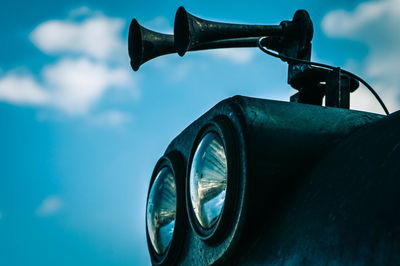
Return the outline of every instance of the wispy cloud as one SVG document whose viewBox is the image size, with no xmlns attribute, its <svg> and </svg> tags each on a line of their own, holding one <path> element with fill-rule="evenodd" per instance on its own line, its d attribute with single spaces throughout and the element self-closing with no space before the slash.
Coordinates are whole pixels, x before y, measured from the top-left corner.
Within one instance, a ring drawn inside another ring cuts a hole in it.
<svg viewBox="0 0 400 266">
<path fill-rule="evenodd" d="M 46 106 L 55 107 L 71 115 L 82 115 L 88 113 L 92 107 L 96 104 L 108 89 L 121 87 L 126 88 L 135 84 L 129 69 L 120 67 L 109 67 L 107 63 L 94 61 L 88 58 L 82 57 L 75 59 L 64 57 L 54 64 L 45 66 L 41 72 L 41 78 L 42 82 L 38 82 L 33 76 L 24 74 L 20 75 L 9 73 L 2 77 L 0 75 L 0 100 L 20 105 L 41 106 Z M 139 95 L 135 91 L 132 95 Z M 138 90 L 133 85 L 133 90 Z"/>
<path fill-rule="evenodd" d="M 239 49 L 218 49 L 207 51 L 210 54 L 222 59 L 231 61 L 232 63 L 239 64 L 245 64 L 250 63 L 253 58 L 255 53 L 254 49 L 246 48 L 243 48 Z"/>
<path fill-rule="evenodd" d="M 113 127 L 119 127 L 132 121 L 132 117 L 131 114 L 117 110 L 109 110 L 100 114 L 99 114 L 92 119 L 92 122 L 96 125 L 100 126 Z"/>
<path fill-rule="evenodd" d="M 44 22 L 36 27 L 30 35 L 31 40 L 39 49 L 45 53 L 57 56 L 58 60 L 53 64 L 44 65 L 38 76 L 30 74 L 15 74 L 12 70 L 0 76 L 0 100 L 14 104 L 33 106 L 42 106 L 56 108 L 70 115 L 87 115 L 100 100 L 107 90 L 114 88 L 129 88 L 128 94 L 136 97 L 141 94 L 130 69 L 126 53 L 127 49 L 124 45 L 127 41 L 122 38 L 122 30 L 125 24 L 122 19 L 107 17 L 100 12 L 91 11 L 86 6 L 71 12 L 69 17 L 64 20 L 52 20 Z M 77 16 L 83 16 L 83 18 L 76 19 Z"/>
<path fill-rule="evenodd" d="M 97 14 L 101 15 L 102 13 L 100 12 L 91 10 L 89 7 L 85 6 L 81 6 L 81 7 L 74 9 L 69 12 L 69 16 L 70 18 L 74 18 L 82 16 L 87 16 L 95 14 Z"/>
<path fill-rule="evenodd" d="M 42 217 L 50 216 L 56 213 L 60 210 L 62 206 L 62 202 L 60 198 L 57 196 L 51 195 L 53 196 L 49 196 L 43 200 L 39 207 L 38 207 L 36 211 L 36 215 Z"/>
<path fill-rule="evenodd" d="M 400 36 L 398 26 L 400 23 L 400 0 L 384 0 L 382 1 L 373 1 L 361 3 L 352 11 L 336 10 L 329 13 L 325 16 L 322 22 L 322 29 L 328 36 L 344 38 L 361 42 L 368 46 L 369 52 L 361 69 L 351 69 L 354 71 L 360 72 L 368 78 L 382 97 L 384 101 L 392 112 L 400 109 L 400 66 L 396 59 L 400 57 Z M 376 103 L 372 95 L 367 96 L 367 92 L 359 89 L 352 97 L 352 107 L 374 111 L 382 111 Z"/>
</svg>

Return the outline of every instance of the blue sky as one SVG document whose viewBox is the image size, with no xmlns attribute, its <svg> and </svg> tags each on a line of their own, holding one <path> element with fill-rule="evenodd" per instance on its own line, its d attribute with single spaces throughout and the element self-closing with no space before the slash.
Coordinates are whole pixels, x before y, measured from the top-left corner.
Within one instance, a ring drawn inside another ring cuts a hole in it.
<svg viewBox="0 0 400 266">
<path fill-rule="evenodd" d="M 130 19 L 135 18 L 145 27 L 167 33 L 172 31 L 175 12 L 181 4 L 190 12 L 201 17 L 221 21 L 243 23 L 276 24 L 283 20 L 290 20 L 297 9 L 307 9 L 314 23 L 313 60 L 341 66 L 362 76 L 376 88 L 392 112 L 398 110 L 400 105 L 400 69 L 397 59 L 400 55 L 400 4 L 399 0 L 371 1 L 248 1 L 244 2 L 218 1 L 87 1 L 18 1 L 3 3 L 0 13 L 0 33 L 2 37 L 0 53 L 0 265 L 146 265 L 150 263 L 145 240 L 145 203 L 149 180 L 153 167 L 171 140 L 189 124 L 214 105 L 225 98 L 238 94 L 286 101 L 294 92 L 286 83 L 287 68 L 285 64 L 254 49 L 236 49 L 187 53 L 183 58 L 175 54 L 158 58 L 143 64 L 137 73 L 130 69 L 127 51 L 127 35 Z M 373 98 L 363 87 L 352 98 L 352 107 L 373 112 L 382 112 Z"/>
</svg>

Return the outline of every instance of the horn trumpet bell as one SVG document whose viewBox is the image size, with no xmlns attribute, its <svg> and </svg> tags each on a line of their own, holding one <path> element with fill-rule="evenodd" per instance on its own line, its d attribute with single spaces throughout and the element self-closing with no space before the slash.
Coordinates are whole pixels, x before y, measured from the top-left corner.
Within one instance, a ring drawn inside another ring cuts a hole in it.
<svg viewBox="0 0 400 266">
<path fill-rule="evenodd" d="M 131 61 L 130 62 L 131 66 L 134 71 L 137 71 L 142 64 L 151 59 L 163 55 L 173 53 L 175 52 L 174 38 L 173 35 L 159 33 L 148 29 L 142 26 L 138 23 L 136 19 L 133 19 L 130 25 L 129 31 L 128 44 L 128 50 Z"/>
</svg>

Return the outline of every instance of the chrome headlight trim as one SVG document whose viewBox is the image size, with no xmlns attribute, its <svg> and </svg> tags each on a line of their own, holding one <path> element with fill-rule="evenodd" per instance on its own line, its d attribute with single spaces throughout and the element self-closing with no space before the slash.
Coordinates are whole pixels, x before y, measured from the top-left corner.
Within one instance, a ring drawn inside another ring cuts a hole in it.
<svg viewBox="0 0 400 266">
<path fill-rule="evenodd" d="M 193 144 L 189 162 L 188 163 L 186 178 L 186 202 L 188 215 L 190 224 L 200 239 L 209 242 L 217 242 L 223 240 L 225 235 L 230 231 L 232 223 L 232 218 L 237 210 L 237 196 L 239 183 L 238 180 L 237 157 L 238 157 L 236 140 L 232 124 L 228 118 L 224 116 L 217 116 L 201 128 Z M 191 198 L 190 185 L 191 172 L 194 156 L 202 140 L 209 134 L 215 134 L 221 142 L 223 148 L 226 156 L 227 174 L 225 196 L 225 200 L 218 217 L 211 225 L 209 228 L 206 227 L 199 222 L 193 207 Z"/>
</svg>

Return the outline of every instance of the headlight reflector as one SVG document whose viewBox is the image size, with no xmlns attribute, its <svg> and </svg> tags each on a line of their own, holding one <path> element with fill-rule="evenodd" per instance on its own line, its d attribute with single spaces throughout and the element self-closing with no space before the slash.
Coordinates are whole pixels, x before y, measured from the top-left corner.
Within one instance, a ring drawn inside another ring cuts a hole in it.
<svg viewBox="0 0 400 266">
<path fill-rule="evenodd" d="M 164 253 L 168 248 L 172 239 L 175 227 L 177 204 L 177 195 L 175 178 L 170 168 L 165 166 L 158 173 L 150 190 L 147 205 L 146 216 L 148 232 L 151 242 L 156 252 L 160 255 Z"/>
<path fill-rule="evenodd" d="M 205 229 L 210 229 L 216 224 L 222 212 L 224 206 L 227 186 L 227 179 L 228 173 L 227 160 L 224 146 L 220 137 L 215 133 L 211 131 L 204 136 L 198 145 L 194 154 L 190 171 L 189 184 L 191 204 L 196 218 L 200 225 Z"/>
</svg>

